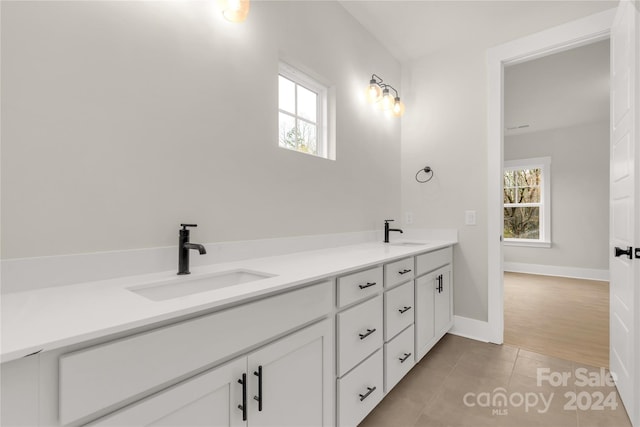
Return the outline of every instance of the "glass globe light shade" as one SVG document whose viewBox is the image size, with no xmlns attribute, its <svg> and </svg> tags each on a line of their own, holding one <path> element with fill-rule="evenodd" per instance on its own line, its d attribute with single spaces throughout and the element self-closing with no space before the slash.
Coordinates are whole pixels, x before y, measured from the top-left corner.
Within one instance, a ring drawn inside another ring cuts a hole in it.
<svg viewBox="0 0 640 427">
<path fill-rule="evenodd" d="M 384 111 L 392 109 L 394 104 L 394 97 L 392 97 L 390 93 L 389 88 L 384 88 L 383 92 L 382 93 L 382 98 L 379 104 L 379 107 Z"/>
<path fill-rule="evenodd" d="M 231 22 L 238 23 L 245 21 L 247 17 L 250 7 L 250 0 L 220 0 L 220 3 L 222 10 L 223 15 L 225 19 Z"/>
<path fill-rule="evenodd" d="M 404 114 L 405 110 L 405 106 L 403 102 L 401 101 L 399 97 L 396 97 L 393 105 L 392 112 L 395 117 L 400 117 Z"/>
<path fill-rule="evenodd" d="M 376 81 L 377 80 L 372 79 L 366 89 L 366 97 L 368 102 L 373 104 L 373 103 L 377 102 L 381 99 L 382 95 L 382 90 L 380 86 Z"/>
</svg>

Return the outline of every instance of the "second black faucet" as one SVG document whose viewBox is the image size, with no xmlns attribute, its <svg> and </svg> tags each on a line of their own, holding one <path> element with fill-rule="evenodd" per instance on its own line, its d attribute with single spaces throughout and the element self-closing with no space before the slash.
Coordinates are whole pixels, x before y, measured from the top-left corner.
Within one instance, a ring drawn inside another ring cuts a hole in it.
<svg viewBox="0 0 640 427">
<path fill-rule="evenodd" d="M 389 232 L 398 232 L 403 233 L 403 229 L 393 229 L 389 228 L 389 222 L 395 221 L 391 219 L 387 219 L 389 220 L 385 220 L 384 231 L 384 243 L 389 243 Z"/>
</svg>

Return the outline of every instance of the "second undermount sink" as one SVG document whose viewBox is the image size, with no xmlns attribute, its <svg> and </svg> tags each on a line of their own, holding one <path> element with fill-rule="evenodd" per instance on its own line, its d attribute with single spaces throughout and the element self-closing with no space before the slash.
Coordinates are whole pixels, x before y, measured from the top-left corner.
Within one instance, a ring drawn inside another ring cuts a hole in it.
<svg viewBox="0 0 640 427">
<path fill-rule="evenodd" d="M 148 284 L 127 288 L 129 291 L 133 292 L 153 301 L 162 301 L 180 297 L 227 287 L 270 278 L 276 276 L 272 274 L 242 269 L 237 269 L 201 276 L 182 276 L 151 284 Z"/>
<path fill-rule="evenodd" d="M 427 244 L 428 243 L 416 242 L 399 242 L 395 243 L 392 243 L 389 245 L 394 246 L 423 246 Z"/>
</svg>

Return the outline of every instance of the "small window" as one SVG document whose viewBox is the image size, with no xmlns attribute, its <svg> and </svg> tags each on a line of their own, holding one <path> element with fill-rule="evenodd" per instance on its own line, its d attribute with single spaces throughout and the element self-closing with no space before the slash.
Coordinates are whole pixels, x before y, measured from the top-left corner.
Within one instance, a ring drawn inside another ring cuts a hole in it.
<svg viewBox="0 0 640 427">
<path fill-rule="evenodd" d="M 278 80 L 279 94 L 279 147 L 326 158 L 332 158 L 328 145 L 327 104 L 327 98 L 328 88 L 310 77 L 286 64 L 280 63 Z"/>
<path fill-rule="evenodd" d="M 527 159 L 504 162 L 503 188 L 504 220 L 504 242 L 509 245 L 551 247 L 550 232 L 550 158 L 541 158 Z"/>
</svg>

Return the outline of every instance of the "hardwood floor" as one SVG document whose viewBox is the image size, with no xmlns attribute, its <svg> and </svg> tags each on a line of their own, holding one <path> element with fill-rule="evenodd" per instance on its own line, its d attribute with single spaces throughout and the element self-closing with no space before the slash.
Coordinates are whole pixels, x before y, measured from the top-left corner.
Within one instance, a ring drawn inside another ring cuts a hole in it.
<svg viewBox="0 0 640 427">
<path fill-rule="evenodd" d="M 591 366 L 609 368 L 609 286 L 607 282 L 513 273 L 504 273 L 504 320 L 505 324 L 504 339 L 505 344 L 575 362 Z"/>
</svg>

